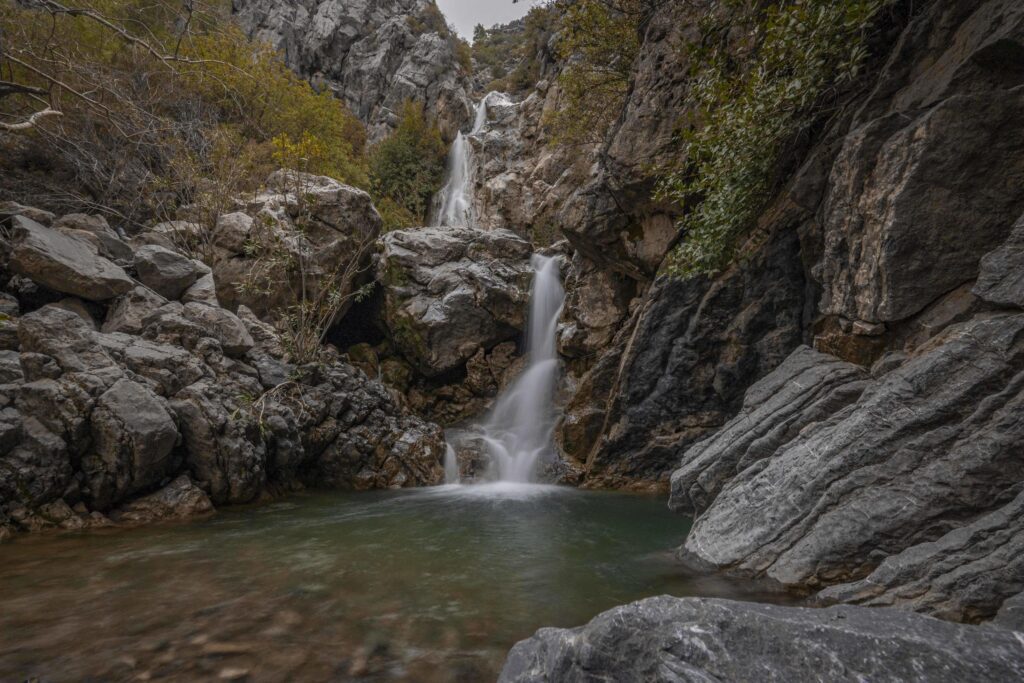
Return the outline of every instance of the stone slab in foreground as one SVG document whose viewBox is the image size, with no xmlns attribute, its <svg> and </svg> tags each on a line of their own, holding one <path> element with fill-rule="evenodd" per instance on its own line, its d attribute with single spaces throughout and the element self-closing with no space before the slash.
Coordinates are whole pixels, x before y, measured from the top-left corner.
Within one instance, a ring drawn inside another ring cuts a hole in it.
<svg viewBox="0 0 1024 683">
<path fill-rule="evenodd" d="M 1001 629 L 959 625 L 900 610 L 843 606 L 821 609 L 786 607 L 701 598 L 679 599 L 661 595 L 601 613 L 587 625 L 576 629 L 544 629 L 513 647 L 499 680 L 504 683 L 616 681 L 625 682 L 788 681 L 913 681 L 946 682 L 1024 680 L 1024 634 Z"/>
</svg>

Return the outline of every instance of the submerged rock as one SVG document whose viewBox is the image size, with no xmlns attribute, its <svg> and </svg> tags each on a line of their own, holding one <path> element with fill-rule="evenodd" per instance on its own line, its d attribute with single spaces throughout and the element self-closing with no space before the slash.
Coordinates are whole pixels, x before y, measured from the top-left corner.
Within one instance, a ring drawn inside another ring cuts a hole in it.
<svg viewBox="0 0 1024 683">
<path fill-rule="evenodd" d="M 793 608 L 701 598 L 679 599 L 661 596 L 609 610 L 579 629 L 543 629 L 511 650 L 499 680 L 503 683 L 580 683 L 594 681 L 672 681 L 685 682 L 728 681 L 860 681 L 864 680 L 945 682 L 1017 680 L 1024 676 L 1024 645 L 1020 634 L 1005 630 L 958 625 L 898 610 L 843 606 L 824 609 Z"/>
</svg>

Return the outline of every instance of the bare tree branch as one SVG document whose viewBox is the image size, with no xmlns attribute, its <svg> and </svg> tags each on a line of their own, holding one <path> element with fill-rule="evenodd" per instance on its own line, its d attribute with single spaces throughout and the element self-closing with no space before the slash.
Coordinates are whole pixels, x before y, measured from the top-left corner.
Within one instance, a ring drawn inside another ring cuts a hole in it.
<svg viewBox="0 0 1024 683">
<path fill-rule="evenodd" d="M 37 125 L 39 121 L 47 117 L 62 116 L 61 112 L 48 108 L 47 109 L 34 113 L 25 121 L 19 123 L 11 124 L 0 122 L 0 130 L 11 131 L 11 132 L 28 130 L 33 128 Z"/>
</svg>

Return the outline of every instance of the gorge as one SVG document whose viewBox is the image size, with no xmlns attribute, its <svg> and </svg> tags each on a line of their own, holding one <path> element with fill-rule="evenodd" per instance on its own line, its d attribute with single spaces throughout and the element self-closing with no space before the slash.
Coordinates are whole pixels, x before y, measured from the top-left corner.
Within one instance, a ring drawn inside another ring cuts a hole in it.
<svg viewBox="0 0 1024 683">
<path fill-rule="evenodd" d="M 0 634 L 0 680 L 831 681 L 1014 681 L 1024 677 L 1024 7 L 1014 0 L 700 1 L 552 0 L 509 25 L 477 28 L 471 45 L 450 28 L 433 0 L 251 0 L 148 7 L 112 0 L 109 5 L 9 2 L 0 14 Z"/>
</svg>

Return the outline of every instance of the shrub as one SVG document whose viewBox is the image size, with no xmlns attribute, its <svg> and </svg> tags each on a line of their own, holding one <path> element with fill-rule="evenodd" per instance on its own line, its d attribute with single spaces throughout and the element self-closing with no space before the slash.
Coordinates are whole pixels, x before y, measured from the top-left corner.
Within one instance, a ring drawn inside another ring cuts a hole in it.
<svg viewBox="0 0 1024 683">
<path fill-rule="evenodd" d="M 372 192 L 385 220 L 386 230 L 425 223 L 432 198 L 443 185 L 447 148 L 435 123 L 427 118 L 422 103 L 410 100 L 404 103 L 397 128 L 390 136 L 373 147 L 370 152 L 370 168 Z"/>
<path fill-rule="evenodd" d="M 687 47 L 692 70 L 690 97 L 696 112 L 683 134 L 683 166 L 663 179 L 658 195 L 683 207 L 684 215 L 679 224 L 684 239 L 668 256 L 664 268 L 670 275 L 687 276 L 718 271 L 731 263 L 743 238 L 775 191 L 785 146 L 831 109 L 827 98 L 835 89 L 854 80 L 866 56 L 866 36 L 885 0 L 854 0 L 837 4 L 828 0 L 791 0 L 767 4 L 738 0 L 727 0 L 722 12 L 707 15 L 700 29 L 700 39 Z M 735 35 L 748 36 L 737 45 Z"/>
<path fill-rule="evenodd" d="M 273 165 L 274 140 L 317 140 L 318 155 L 309 159 L 308 169 L 359 186 L 368 186 L 363 126 L 336 98 L 316 92 L 286 67 L 278 53 L 265 44 L 251 43 L 231 21 L 226 3 L 123 0 L 29 0 L 0 6 L 0 73 L 27 91 L 0 99 L 0 121 L 22 121 L 44 106 L 60 111 L 63 116 L 44 119 L 30 130 L 0 139 L 0 146 L 16 151 L 27 135 L 34 151 L 59 171 L 55 180 L 39 175 L 38 196 L 57 210 L 100 210 L 127 223 L 139 223 L 214 193 L 197 187 L 197 177 L 228 182 L 232 192 L 262 180 Z M 9 172 L 21 172 L 14 157 L 6 157 Z"/>
</svg>

